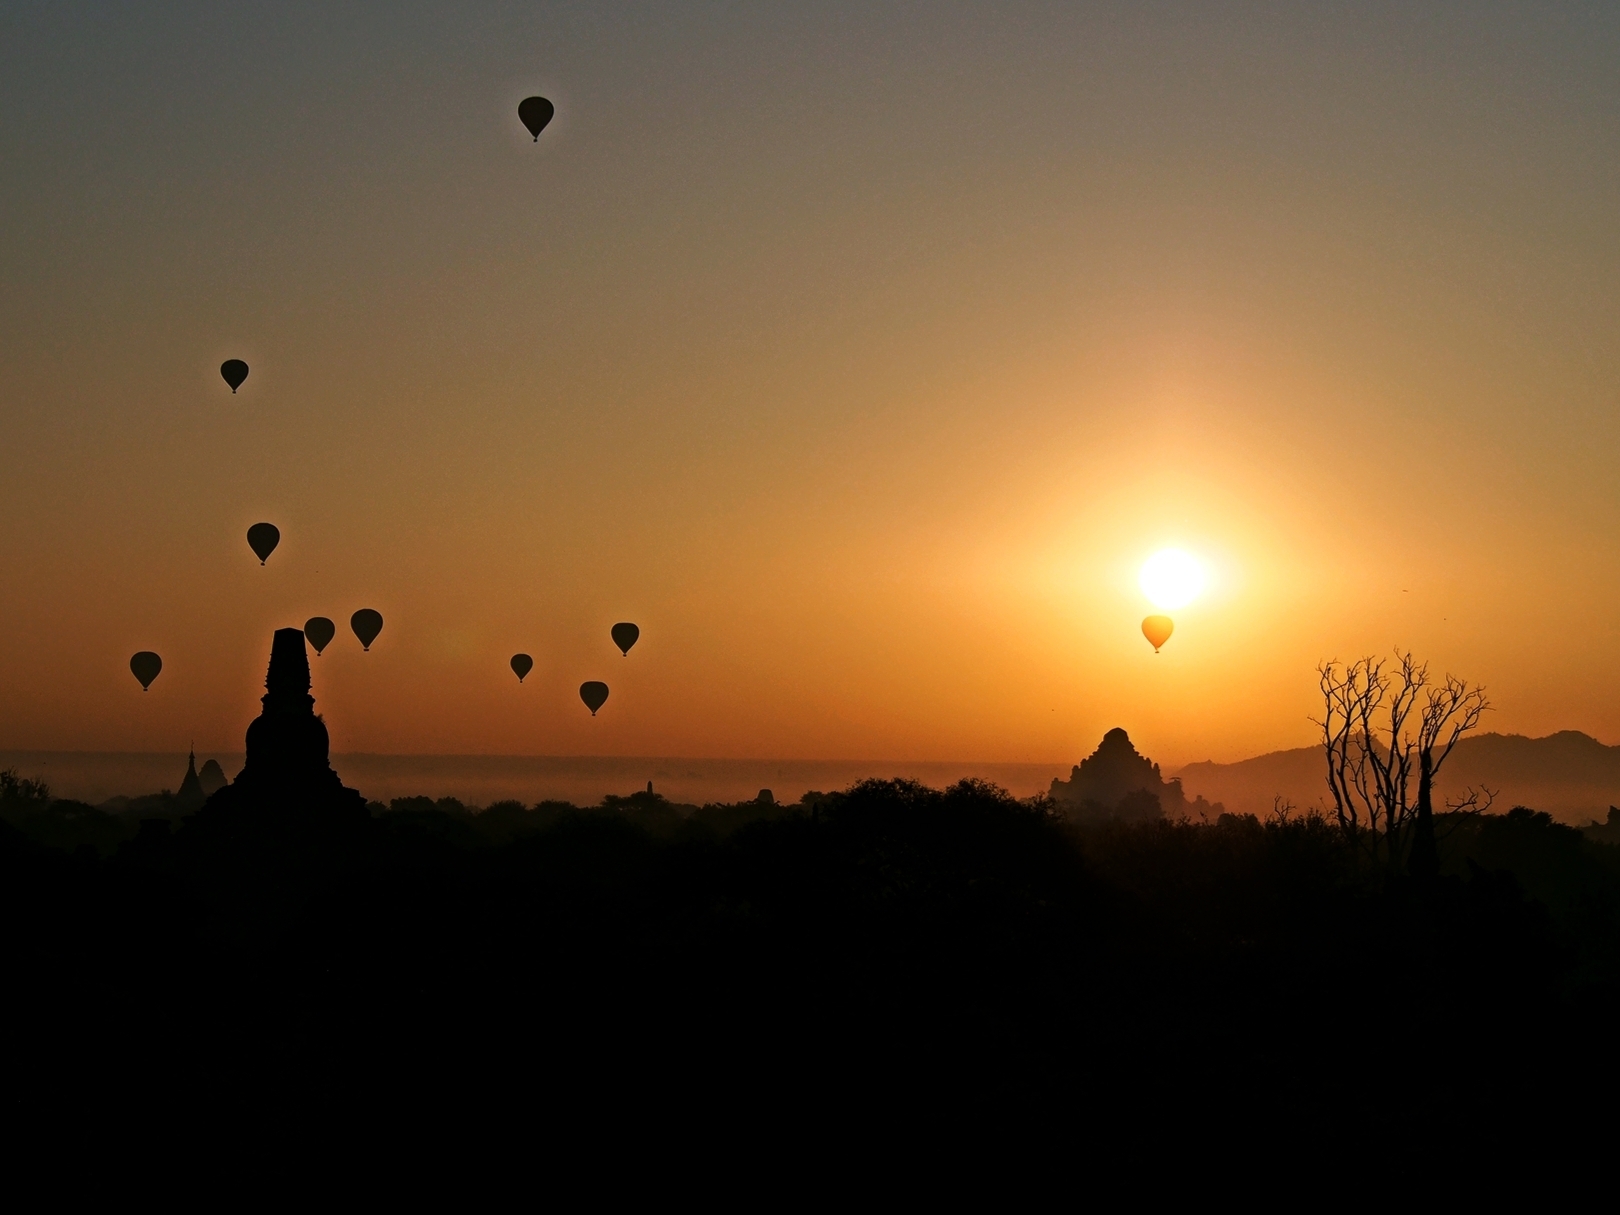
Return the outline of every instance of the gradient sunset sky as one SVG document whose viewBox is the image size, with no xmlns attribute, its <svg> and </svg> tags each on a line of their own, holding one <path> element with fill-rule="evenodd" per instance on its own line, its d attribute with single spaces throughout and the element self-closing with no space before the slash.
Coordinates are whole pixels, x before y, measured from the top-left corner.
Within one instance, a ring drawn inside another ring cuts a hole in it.
<svg viewBox="0 0 1620 1215">
<path fill-rule="evenodd" d="M 1115 724 L 1160 760 L 1232 759 L 1311 741 L 1317 662 L 1402 646 L 1491 690 L 1490 730 L 1620 733 L 1620 5 L 692 4 L 89 5 L 57 2 L 0 8 L 0 747 L 235 750 L 257 708 L 272 630 L 321 613 L 340 622 L 313 688 L 339 751 L 1076 760 Z M 1215 578 L 1157 657 L 1142 636 L 1141 562 L 1172 544 L 1200 556 Z M 536 145 L 515 116 L 528 94 L 552 98 L 558 115 Z M 262 569 L 243 536 L 260 519 L 281 527 L 282 545 Z M 161 652 L 165 671 L 144 695 L 126 665 L 139 648 Z M 368 605 L 388 622 L 366 655 L 345 622 Z M 575 689 L 603 678 L 613 697 L 593 720 Z M 618 619 L 644 630 L 628 660 L 607 639 Z M 231 356 L 253 368 L 234 398 L 217 370 Z M 537 661 L 521 688 L 506 664 L 521 649 Z"/>
</svg>

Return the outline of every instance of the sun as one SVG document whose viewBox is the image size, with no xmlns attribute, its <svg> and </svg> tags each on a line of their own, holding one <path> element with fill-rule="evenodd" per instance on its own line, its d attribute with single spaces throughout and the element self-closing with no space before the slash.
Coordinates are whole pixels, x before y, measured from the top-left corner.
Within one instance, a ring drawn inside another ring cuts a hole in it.
<svg viewBox="0 0 1620 1215">
<path fill-rule="evenodd" d="M 1169 548 L 1154 553 L 1142 566 L 1139 577 L 1140 588 L 1159 609 L 1170 610 L 1179 608 L 1191 602 L 1204 591 L 1207 579 L 1203 565 L 1189 553 L 1179 549 Z"/>
</svg>

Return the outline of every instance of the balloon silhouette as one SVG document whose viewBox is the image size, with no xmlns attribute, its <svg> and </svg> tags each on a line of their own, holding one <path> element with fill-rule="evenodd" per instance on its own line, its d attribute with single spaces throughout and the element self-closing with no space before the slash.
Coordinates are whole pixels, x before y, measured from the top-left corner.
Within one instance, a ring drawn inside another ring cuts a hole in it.
<svg viewBox="0 0 1620 1215">
<path fill-rule="evenodd" d="M 512 656 L 509 664 L 521 683 L 526 676 L 533 668 L 533 659 L 528 655 L 521 652 Z"/>
<path fill-rule="evenodd" d="M 609 695 L 609 688 L 605 683 L 598 681 L 589 681 L 582 684 L 580 688 L 580 697 L 594 716 L 606 701 Z"/>
<path fill-rule="evenodd" d="M 538 136 L 551 120 L 555 112 L 553 104 L 549 100 L 536 96 L 524 99 L 518 106 L 518 116 L 537 142 Z"/>
<path fill-rule="evenodd" d="M 249 367 L 245 362 L 239 359 L 229 359 L 222 364 L 220 370 L 222 376 L 230 387 L 234 395 L 236 391 L 249 375 Z"/>
<path fill-rule="evenodd" d="M 355 612 L 351 618 L 351 628 L 362 643 L 364 650 L 369 651 L 369 647 L 383 629 L 383 619 L 380 613 L 372 609 L 362 609 Z"/>
<path fill-rule="evenodd" d="M 1171 618 L 1161 615 L 1155 615 L 1145 618 L 1142 624 L 1142 631 L 1144 635 L 1154 647 L 1156 654 L 1159 649 L 1170 637 L 1174 629 L 1174 624 Z"/>
<path fill-rule="evenodd" d="M 264 521 L 251 526 L 247 533 L 247 539 L 251 549 L 260 559 L 263 566 L 279 543 L 280 535 L 279 529 L 274 525 Z"/>
<path fill-rule="evenodd" d="M 130 661 L 130 669 L 142 686 L 143 691 L 148 690 L 150 685 L 158 676 L 162 668 L 162 658 L 154 652 L 142 651 L 133 655 Z"/>
<path fill-rule="evenodd" d="M 612 639 L 626 657 L 630 648 L 634 646 L 641 632 L 636 624 L 625 622 L 612 625 L 611 634 Z"/>
<path fill-rule="evenodd" d="M 328 618 L 317 616 L 306 621 L 303 630 L 305 636 L 313 646 L 318 657 L 335 635 L 335 624 Z"/>
</svg>

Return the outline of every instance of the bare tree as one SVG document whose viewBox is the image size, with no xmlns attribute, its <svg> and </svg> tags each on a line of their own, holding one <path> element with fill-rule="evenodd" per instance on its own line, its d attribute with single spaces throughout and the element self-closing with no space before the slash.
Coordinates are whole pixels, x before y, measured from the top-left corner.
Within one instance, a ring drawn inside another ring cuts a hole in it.
<svg viewBox="0 0 1620 1215">
<path fill-rule="evenodd" d="M 1370 657 L 1346 665 L 1331 661 L 1317 667 L 1324 704 L 1324 718 L 1312 720 L 1322 729 L 1328 783 L 1340 829 L 1348 841 L 1375 861 L 1398 867 L 1406 861 L 1415 875 L 1431 876 L 1439 869 L 1431 800 L 1434 781 L 1459 739 L 1474 729 L 1490 706 L 1484 690 L 1448 674 L 1441 683 L 1431 683 L 1428 666 L 1397 650 L 1392 661 Z M 1449 810 L 1482 810 L 1490 805 L 1490 793 L 1471 790 Z M 1410 798 L 1412 776 L 1417 776 L 1417 800 Z"/>
</svg>

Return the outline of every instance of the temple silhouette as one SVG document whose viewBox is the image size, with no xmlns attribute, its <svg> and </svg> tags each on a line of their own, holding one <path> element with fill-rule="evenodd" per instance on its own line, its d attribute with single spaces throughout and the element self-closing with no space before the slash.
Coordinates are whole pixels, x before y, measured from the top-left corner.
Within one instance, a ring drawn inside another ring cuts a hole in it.
<svg viewBox="0 0 1620 1215">
<path fill-rule="evenodd" d="M 1178 778 L 1164 781 L 1158 764 L 1137 751 L 1124 728 L 1109 729 L 1092 755 L 1073 767 L 1069 781 L 1054 778 L 1048 794 L 1069 819 L 1080 822 L 1122 821 L 1145 822 L 1162 818 L 1217 817 L 1225 809 L 1218 803 L 1210 803 L 1201 796 L 1189 803 Z"/>
<path fill-rule="evenodd" d="M 228 783 L 228 779 L 225 775 L 217 759 L 208 759 L 199 771 L 199 780 L 205 797 L 210 795 Z"/>
<path fill-rule="evenodd" d="M 175 796 L 176 802 L 183 811 L 188 812 L 201 808 L 208 796 L 204 788 L 196 767 L 194 747 L 189 753 L 187 771 Z"/>
<path fill-rule="evenodd" d="M 232 782 L 209 797 L 204 811 L 215 817 L 242 811 L 267 809 L 366 816 L 364 799 L 358 791 L 345 787 L 329 762 L 329 734 L 322 718 L 315 713 L 304 633 L 295 627 L 275 631 L 260 715 L 247 727 L 245 765 Z"/>
</svg>

